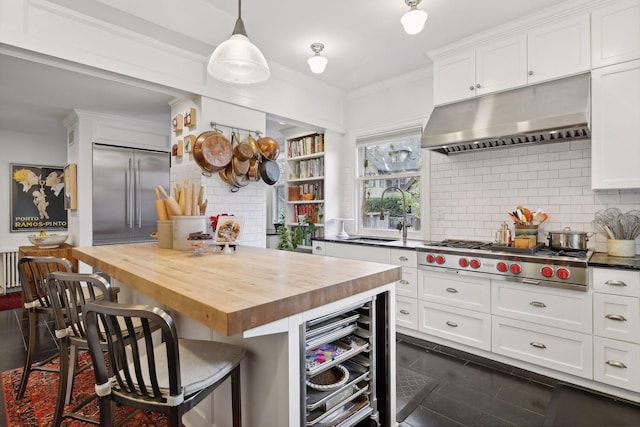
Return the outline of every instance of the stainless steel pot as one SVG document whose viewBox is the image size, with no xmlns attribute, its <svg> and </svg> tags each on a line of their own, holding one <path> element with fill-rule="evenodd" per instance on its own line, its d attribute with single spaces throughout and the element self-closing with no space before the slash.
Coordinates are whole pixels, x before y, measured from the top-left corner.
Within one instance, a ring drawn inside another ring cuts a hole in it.
<svg viewBox="0 0 640 427">
<path fill-rule="evenodd" d="M 569 227 L 565 227 L 562 231 L 552 231 L 548 232 L 549 247 L 553 250 L 562 250 L 566 249 L 581 250 L 587 250 L 587 243 L 589 239 L 589 233 L 585 232 L 573 231 Z"/>
</svg>

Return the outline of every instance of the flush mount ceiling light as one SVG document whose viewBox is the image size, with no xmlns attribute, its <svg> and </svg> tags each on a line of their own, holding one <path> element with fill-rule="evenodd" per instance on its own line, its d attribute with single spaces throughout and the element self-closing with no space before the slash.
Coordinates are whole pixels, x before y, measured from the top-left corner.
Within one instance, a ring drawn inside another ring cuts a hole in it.
<svg viewBox="0 0 640 427">
<path fill-rule="evenodd" d="M 310 57 L 307 62 L 312 72 L 318 74 L 324 71 L 328 61 L 325 57 L 321 56 L 320 53 L 324 48 L 324 45 L 321 43 L 311 43 L 311 48 L 314 53 L 314 56 Z"/>
<path fill-rule="evenodd" d="M 429 15 L 423 10 L 417 9 L 417 5 L 422 1 L 420 0 L 405 0 L 405 2 L 411 9 L 401 17 L 401 23 L 403 26 L 406 33 L 412 35 L 420 33 L 423 29 L 426 21 Z"/>
<path fill-rule="evenodd" d="M 231 37 L 219 45 L 211 55 L 207 66 L 207 70 L 210 75 L 216 79 L 223 82 L 233 84 L 252 84 L 264 82 L 270 78 L 270 71 L 264 56 L 261 52 L 248 38 L 241 16 L 241 0 L 238 0 L 238 17 Z"/>
</svg>

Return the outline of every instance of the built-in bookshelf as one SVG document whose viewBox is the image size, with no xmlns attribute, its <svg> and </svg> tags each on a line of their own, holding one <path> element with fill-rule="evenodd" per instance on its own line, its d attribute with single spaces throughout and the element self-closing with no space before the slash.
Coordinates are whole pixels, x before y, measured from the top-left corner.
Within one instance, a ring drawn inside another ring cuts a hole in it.
<svg viewBox="0 0 640 427">
<path fill-rule="evenodd" d="M 316 236 L 323 234 L 324 223 L 325 169 L 325 158 L 324 135 L 317 132 L 286 140 L 286 190 L 285 195 L 287 196 L 286 225 L 290 228 L 299 227 L 304 218 L 310 218 L 317 227 Z M 310 240 L 304 243 L 310 244 Z"/>
</svg>

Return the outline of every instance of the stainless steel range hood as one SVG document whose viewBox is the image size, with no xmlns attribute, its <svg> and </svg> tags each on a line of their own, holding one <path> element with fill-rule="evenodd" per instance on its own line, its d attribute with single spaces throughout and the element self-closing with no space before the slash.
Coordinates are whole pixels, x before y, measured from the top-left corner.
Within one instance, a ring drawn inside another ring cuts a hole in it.
<svg viewBox="0 0 640 427">
<path fill-rule="evenodd" d="M 590 73 L 575 76 L 529 86 L 500 93 L 491 94 L 435 108 L 426 126 L 421 139 L 421 147 L 446 154 L 462 153 L 477 150 L 519 146 L 527 144 L 539 144 L 586 139 L 590 139 Z"/>
</svg>

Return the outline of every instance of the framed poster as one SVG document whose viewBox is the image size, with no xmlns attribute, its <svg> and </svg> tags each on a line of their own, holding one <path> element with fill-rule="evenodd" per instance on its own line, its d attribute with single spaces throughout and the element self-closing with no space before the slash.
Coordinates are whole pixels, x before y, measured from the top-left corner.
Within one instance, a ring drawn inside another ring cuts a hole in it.
<svg viewBox="0 0 640 427">
<path fill-rule="evenodd" d="M 77 180 L 76 176 L 77 170 L 77 166 L 74 162 L 65 166 L 64 171 L 64 210 L 73 210 L 77 209 L 77 198 L 76 194 L 77 190 Z"/>
<path fill-rule="evenodd" d="M 17 164 L 10 164 L 11 176 L 11 221 L 10 232 L 50 230 L 59 230 L 68 229 L 67 212 L 64 208 L 64 193 L 65 181 L 63 168 L 59 167 Z"/>
</svg>

